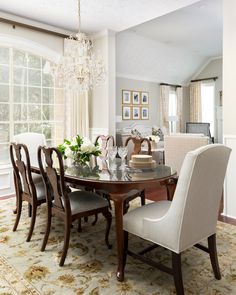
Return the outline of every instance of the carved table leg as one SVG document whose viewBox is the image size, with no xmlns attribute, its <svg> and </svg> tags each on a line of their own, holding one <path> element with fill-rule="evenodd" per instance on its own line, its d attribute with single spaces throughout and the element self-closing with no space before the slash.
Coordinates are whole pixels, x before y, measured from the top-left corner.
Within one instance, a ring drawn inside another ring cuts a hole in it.
<svg viewBox="0 0 236 295">
<path fill-rule="evenodd" d="M 110 194 L 110 196 L 114 203 L 115 211 L 116 230 L 117 248 L 118 260 L 117 279 L 119 281 L 123 281 L 124 279 L 124 264 L 123 260 L 124 250 L 124 244 L 123 225 L 123 212 L 124 198 L 125 194 Z"/>
</svg>

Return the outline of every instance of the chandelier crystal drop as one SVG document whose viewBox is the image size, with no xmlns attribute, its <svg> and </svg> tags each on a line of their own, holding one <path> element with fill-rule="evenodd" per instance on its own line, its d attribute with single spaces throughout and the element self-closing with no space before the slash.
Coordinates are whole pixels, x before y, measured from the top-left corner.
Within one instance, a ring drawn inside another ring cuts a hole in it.
<svg viewBox="0 0 236 295">
<path fill-rule="evenodd" d="M 81 26 L 80 9 L 80 0 L 78 0 L 78 7 L 79 29 L 77 34 L 72 34 L 67 38 L 65 43 L 64 54 L 56 64 L 50 66 L 51 72 L 54 77 L 62 87 L 83 92 L 91 89 L 95 86 L 101 84 L 105 79 L 105 73 L 104 64 L 101 55 L 95 55 L 93 51 L 93 42 L 85 34 L 80 31 Z"/>
</svg>

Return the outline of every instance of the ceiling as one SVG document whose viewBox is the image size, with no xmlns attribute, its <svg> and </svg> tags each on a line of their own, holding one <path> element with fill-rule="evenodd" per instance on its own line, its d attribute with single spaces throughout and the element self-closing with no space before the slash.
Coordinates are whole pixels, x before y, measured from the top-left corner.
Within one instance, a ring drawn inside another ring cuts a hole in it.
<svg viewBox="0 0 236 295">
<path fill-rule="evenodd" d="M 81 8 L 82 30 L 88 33 L 95 33 L 107 29 L 113 30 L 118 32 L 145 22 L 155 18 L 199 1 L 200 0 L 117 0 L 81 0 Z M 77 0 L 39 0 L 35 1 L 31 0 L 0 0 L 0 12 L 12 14 L 67 30 L 72 31 L 77 31 L 78 26 L 77 5 Z"/>
<path fill-rule="evenodd" d="M 130 29 L 130 31 L 159 42 L 172 46 L 189 50 L 200 55 L 210 57 L 217 57 L 222 55 L 223 33 L 223 15 L 222 0 L 204 0 L 155 19 Z"/>
</svg>

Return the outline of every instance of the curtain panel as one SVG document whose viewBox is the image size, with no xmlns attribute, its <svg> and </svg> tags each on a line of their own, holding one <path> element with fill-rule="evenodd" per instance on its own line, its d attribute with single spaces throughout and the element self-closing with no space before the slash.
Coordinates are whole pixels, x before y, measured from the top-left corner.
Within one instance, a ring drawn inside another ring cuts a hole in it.
<svg viewBox="0 0 236 295">
<path fill-rule="evenodd" d="M 201 82 L 192 82 L 190 85 L 190 121 L 193 122 L 201 122 L 202 120 L 201 101 Z"/>
<path fill-rule="evenodd" d="M 71 137 L 72 137 L 78 134 L 82 136 L 89 137 L 89 111 L 88 102 L 89 100 L 88 95 L 88 91 L 82 92 L 84 93 L 74 90 L 67 89 L 66 92 L 66 136 Z M 71 44 L 71 40 L 64 39 L 64 51 L 66 51 L 70 49 Z"/>
<path fill-rule="evenodd" d="M 170 86 L 168 85 L 160 85 L 160 121 L 161 127 L 163 127 L 167 130 L 169 131 L 169 98 Z"/>
<path fill-rule="evenodd" d="M 176 123 L 176 132 L 178 133 L 184 131 L 182 130 L 183 128 L 183 88 L 181 87 L 177 87 L 176 89 L 177 105 L 177 117 L 178 119 Z"/>
</svg>

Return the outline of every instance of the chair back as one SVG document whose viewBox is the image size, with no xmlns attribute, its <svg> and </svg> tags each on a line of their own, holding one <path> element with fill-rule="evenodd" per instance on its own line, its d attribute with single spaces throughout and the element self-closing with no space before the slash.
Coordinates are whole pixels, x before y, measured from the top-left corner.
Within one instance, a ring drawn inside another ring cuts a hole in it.
<svg viewBox="0 0 236 295">
<path fill-rule="evenodd" d="M 210 142 L 214 143 L 214 139 L 211 136 L 210 127 L 210 123 L 198 122 L 186 122 L 186 133 L 197 133 L 204 134 L 204 135 L 209 137 L 210 138 Z"/>
<path fill-rule="evenodd" d="M 170 166 L 177 171 L 178 176 L 179 175 L 182 164 L 186 155 L 189 151 L 194 150 L 202 146 L 209 144 L 209 137 L 203 136 L 198 136 L 192 135 L 194 136 L 188 135 L 187 137 L 184 133 L 183 137 L 182 135 L 168 135 L 164 136 L 164 141 L 165 161 L 165 165 Z"/>
<path fill-rule="evenodd" d="M 15 185 L 17 192 L 19 196 L 23 194 L 28 195 L 29 198 L 33 198 L 37 199 L 36 190 L 32 176 L 31 169 L 30 170 L 31 165 L 30 160 L 28 149 L 26 145 L 22 144 L 11 143 L 10 148 L 10 155 L 11 161 L 13 168 L 14 177 Z"/>
<path fill-rule="evenodd" d="M 171 229 L 169 233 L 170 243 L 176 244 L 174 245 L 176 252 L 182 251 L 216 232 L 216 226 L 222 193 L 224 180 L 231 149 L 223 145 L 217 144 L 212 144 L 197 149 L 188 153 L 185 158 L 180 173 L 173 200 L 170 208 L 164 218 Z"/>
<path fill-rule="evenodd" d="M 125 144 L 128 148 L 127 160 L 130 160 L 132 155 L 136 155 L 142 153 L 142 146 L 145 145 L 147 146 L 147 150 L 145 153 L 149 155 L 151 155 L 151 145 L 150 140 L 146 138 L 142 138 L 130 136 L 130 137 L 127 138 Z"/>
<path fill-rule="evenodd" d="M 47 202 L 51 202 L 51 194 L 53 195 L 54 199 L 53 205 L 56 209 L 70 213 L 71 211 L 70 205 L 66 188 L 64 176 L 64 167 L 63 163 L 62 156 L 58 149 L 53 147 L 44 147 L 40 146 L 38 149 L 38 161 L 41 174 L 43 179 L 47 194 Z M 57 160 L 59 167 L 57 170 L 55 164 Z M 44 158 L 41 156 L 44 155 Z"/>
<path fill-rule="evenodd" d="M 38 148 L 41 144 L 41 146 L 45 146 L 46 144 L 46 139 L 44 134 L 37 133 L 31 132 L 28 132 L 19 134 L 13 136 L 13 141 L 17 143 L 22 143 L 26 145 L 28 149 L 31 161 L 32 166 L 38 166 L 37 151 Z"/>
<path fill-rule="evenodd" d="M 109 146 L 115 146 L 115 144 L 114 137 L 111 135 L 106 135 L 108 136 L 102 135 L 98 135 L 95 140 L 95 144 L 99 144 L 101 148 L 101 155 L 102 157 L 106 157 L 108 152 L 108 150 L 107 150 Z"/>
</svg>

